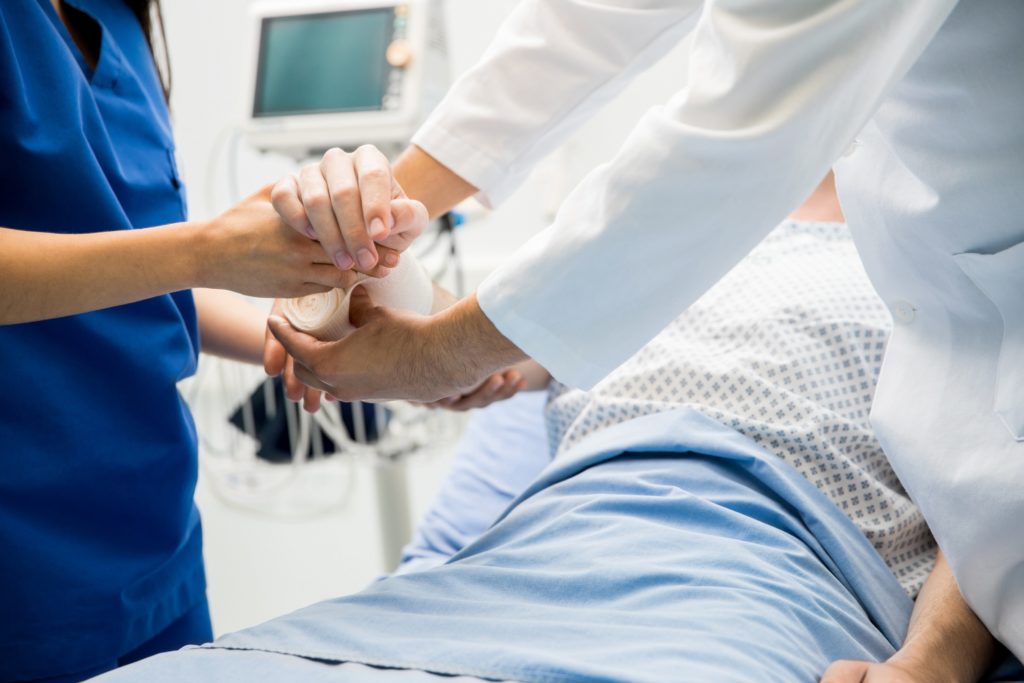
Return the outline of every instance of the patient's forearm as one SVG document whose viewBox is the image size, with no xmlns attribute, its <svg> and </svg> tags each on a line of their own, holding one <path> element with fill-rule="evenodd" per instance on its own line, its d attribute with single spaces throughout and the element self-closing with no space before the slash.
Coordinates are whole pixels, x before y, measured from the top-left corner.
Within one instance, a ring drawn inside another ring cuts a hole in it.
<svg viewBox="0 0 1024 683">
<path fill-rule="evenodd" d="M 995 650 L 996 642 L 963 599 L 950 568 L 940 551 L 935 568 L 918 596 L 912 615 L 907 637 L 903 646 L 889 661 L 909 670 L 933 671 L 940 677 L 927 680 L 960 681 L 966 683 L 974 683 L 979 680 L 989 665 Z"/>
<path fill-rule="evenodd" d="M 530 359 L 516 364 L 511 368 L 518 371 L 525 382 L 524 391 L 538 391 L 546 389 L 550 383 L 552 378 L 549 372 L 534 360 Z"/>
<path fill-rule="evenodd" d="M 460 202 L 477 193 L 478 189 L 418 147 L 410 146 L 394 164 L 393 172 L 395 178 L 410 198 L 418 200 L 425 205 L 431 218 L 435 218 L 450 210 Z"/>
<path fill-rule="evenodd" d="M 436 283 L 433 283 L 434 296 L 431 311 L 431 315 L 446 309 L 458 302 L 458 298 L 451 292 Z"/>
</svg>

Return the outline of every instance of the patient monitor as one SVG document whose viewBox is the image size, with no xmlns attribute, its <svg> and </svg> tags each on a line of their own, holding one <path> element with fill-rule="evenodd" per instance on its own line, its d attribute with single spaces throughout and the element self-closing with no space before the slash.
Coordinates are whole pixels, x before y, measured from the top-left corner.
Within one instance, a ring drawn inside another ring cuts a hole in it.
<svg viewBox="0 0 1024 683">
<path fill-rule="evenodd" d="M 369 142 L 386 150 L 403 147 L 448 86 L 448 69 L 441 0 L 279 0 L 255 5 L 252 12 L 253 48 L 250 107 L 245 131 L 247 140 L 258 150 L 280 152 L 299 159 L 312 156 L 334 146 L 350 148 Z"/>
</svg>

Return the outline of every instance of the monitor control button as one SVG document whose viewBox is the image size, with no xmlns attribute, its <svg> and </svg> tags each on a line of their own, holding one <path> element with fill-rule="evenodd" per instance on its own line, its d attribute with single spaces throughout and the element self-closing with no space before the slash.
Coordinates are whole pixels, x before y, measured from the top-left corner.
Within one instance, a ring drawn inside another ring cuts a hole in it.
<svg viewBox="0 0 1024 683">
<path fill-rule="evenodd" d="M 399 39 L 392 42 L 387 49 L 386 54 L 387 61 L 392 67 L 399 68 L 405 68 L 411 63 L 413 56 L 413 52 L 412 47 L 407 40 Z"/>
</svg>

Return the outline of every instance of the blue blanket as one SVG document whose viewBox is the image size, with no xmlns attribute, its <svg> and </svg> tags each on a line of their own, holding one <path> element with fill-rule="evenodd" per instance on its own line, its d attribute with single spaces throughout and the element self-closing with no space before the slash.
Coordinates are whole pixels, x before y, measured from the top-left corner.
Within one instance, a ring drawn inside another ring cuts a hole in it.
<svg viewBox="0 0 1024 683">
<path fill-rule="evenodd" d="M 550 465 L 490 530 L 442 566 L 380 581 L 358 594 L 320 603 L 198 648 L 158 657 L 106 676 L 103 681 L 306 680 L 423 680 L 431 676 L 399 669 L 523 681 L 816 681 L 831 661 L 843 658 L 882 660 L 894 651 L 904 634 L 912 604 L 868 542 L 826 498 L 789 467 L 738 434 L 693 411 L 684 409 L 638 419 L 601 432 Z M 388 668 L 370 669 L 341 661 Z"/>
</svg>

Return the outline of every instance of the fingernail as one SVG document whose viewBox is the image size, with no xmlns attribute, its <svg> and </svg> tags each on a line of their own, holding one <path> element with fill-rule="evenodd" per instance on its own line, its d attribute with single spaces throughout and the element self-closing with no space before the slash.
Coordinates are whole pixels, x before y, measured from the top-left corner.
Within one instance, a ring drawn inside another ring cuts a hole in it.
<svg viewBox="0 0 1024 683">
<path fill-rule="evenodd" d="M 376 260 L 368 248 L 363 248 L 357 251 L 357 259 L 361 268 L 365 270 L 371 269 L 376 264 Z"/>
<path fill-rule="evenodd" d="M 376 241 L 385 238 L 388 231 L 383 221 L 379 218 L 375 218 L 371 221 L 370 228 L 370 237 Z"/>
<path fill-rule="evenodd" d="M 397 266 L 399 261 L 399 256 L 395 253 L 389 252 L 384 255 L 383 259 L 386 266 L 393 267 Z"/>
<path fill-rule="evenodd" d="M 311 225 L 307 225 L 305 228 L 306 235 L 315 241 L 317 239 L 317 235 L 315 231 Z"/>
<path fill-rule="evenodd" d="M 354 262 L 351 256 L 345 251 L 338 251 L 334 256 L 334 262 L 339 269 L 344 270 L 349 270 L 354 266 Z"/>
</svg>

